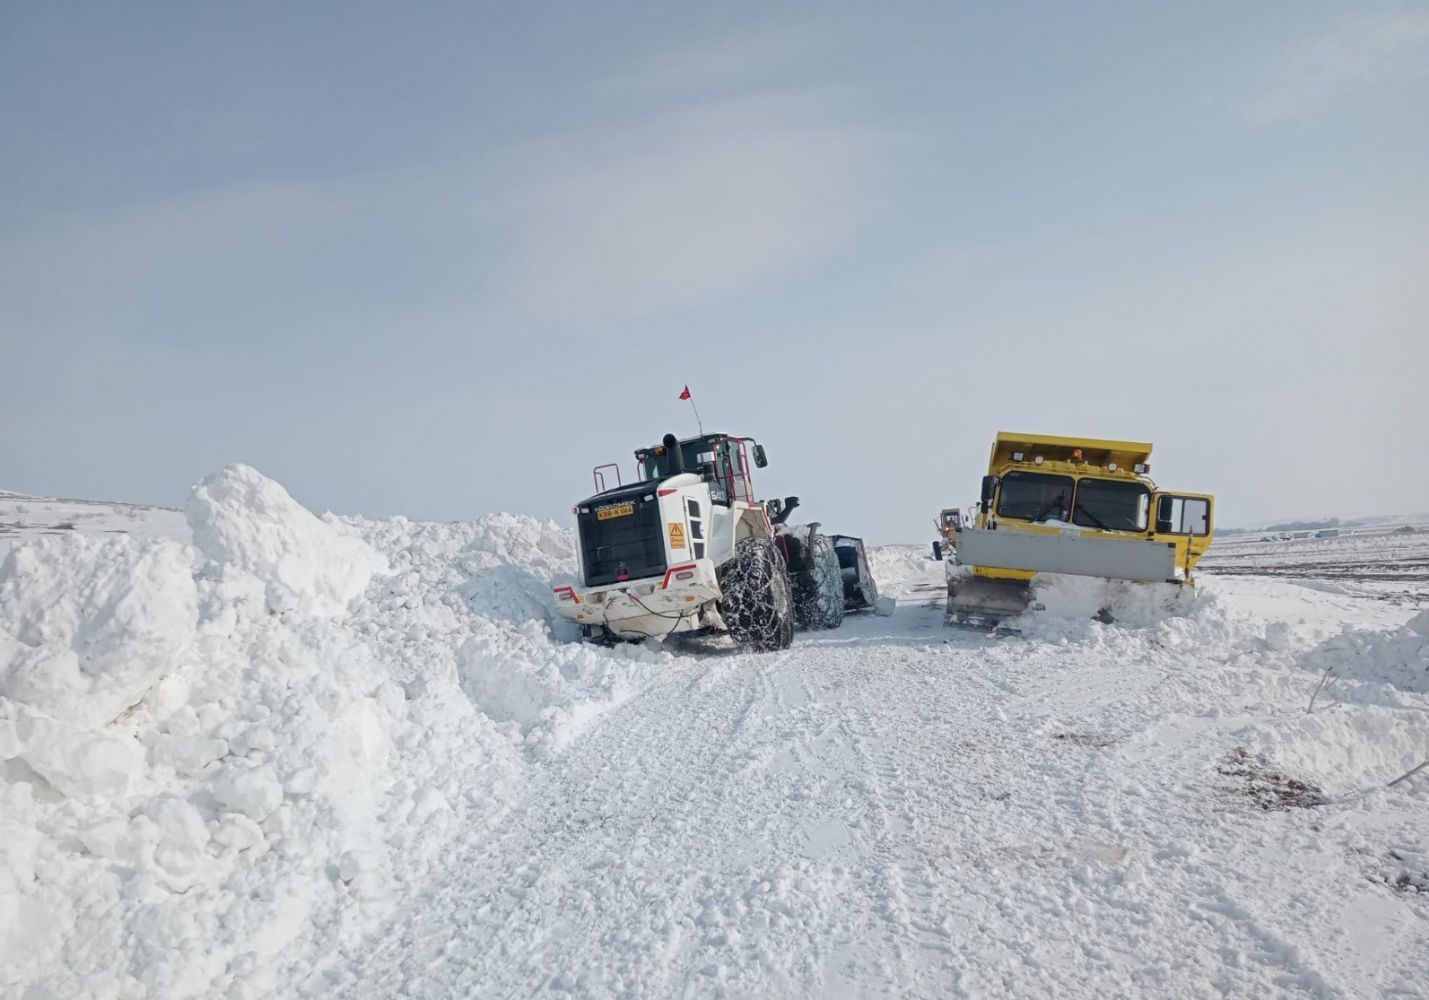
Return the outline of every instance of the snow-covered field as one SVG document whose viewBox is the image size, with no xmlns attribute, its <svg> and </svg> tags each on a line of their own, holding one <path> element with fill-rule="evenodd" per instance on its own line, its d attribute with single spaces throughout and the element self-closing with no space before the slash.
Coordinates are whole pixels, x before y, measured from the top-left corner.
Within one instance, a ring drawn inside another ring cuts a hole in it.
<svg viewBox="0 0 1429 1000">
<path fill-rule="evenodd" d="M 1385 599 L 1420 605 L 1429 603 L 1429 521 L 1421 517 L 1403 518 L 1400 523 L 1323 538 L 1283 539 L 1260 535 L 1234 535 L 1215 542 L 1200 567 L 1210 573 L 1280 577 L 1331 589 L 1347 584 L 1347 593 L 1373 593 Z"/>
<path fill-rule="evenodd" d="M 90 535 L 123 534 L 138 538 L 164 537 L 189 541 L 188 528 L 181 511 L 163 507 L 87 500 L 42 498 L 0 490 L 0 557 L 19 542 L 39 537 L 77 532 Z"/>
<path fill-rule="evenodd" d="M 90 997 L 925 996 L 1424 996 L 1429 990 L 1429 768 L 1396 782 L 1429 755 L 1429 614 L 1413 595 L 1388 601 L 1375 581 L 1305 570 L 1305 580 L 1220 573 L 1179 616 L 1131 614 L 1108 626 L 1077 614 L 1077 585 L 1056 580 L 1018 638 L 992 638 L 943 627 L 941 567 L 910 546 L 871 553 L 883 590 L 900 598 L 894 617 L 851 616 L 839 631 L 801 635 L 787 653 L 748 655 L 583 647 L 549 623 L 548 583 L 574 570 L 572 538 L 563 527 L 508 514 L 457 525 L 313 516 L 257 472 L 234 466 L 199 484 L 182 512 L 0 497 L 0 705 L 0 994 L 5 1000 Z"/>
</svg>

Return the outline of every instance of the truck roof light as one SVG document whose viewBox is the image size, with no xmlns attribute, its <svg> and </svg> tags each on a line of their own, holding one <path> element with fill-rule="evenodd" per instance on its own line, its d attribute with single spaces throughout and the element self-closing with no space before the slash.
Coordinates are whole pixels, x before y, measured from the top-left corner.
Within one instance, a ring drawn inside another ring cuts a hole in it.
<svg viewBox="0 0 1429 1000">
<path fill-rule="evenodd" d="M 1072 455 L 1072 459 L 1075 461 L 1079 461 L 1083 460 L 1083 453 L 1082 449 L 1078 448 L 1073 450 Z"/>
<path fill-rule="evenodd" d="M 1044 460 L 1042 455 L 1036 455 L 1033 462 L 1037 465 L 1041 465 Z"/>
<path fill-rule="evenodd" d="M 1014 452 L 1012 455 L 1012 459 L 1015 461 L 1020 462 L 1024 460 L 1024 452 Z"/>
<path fill-rule="evenodd" d="M 1113 472 L 1117 471 L 1118 467 L 1117 463 L 1113 462 L 1109 462 L 1107 467 L 1109 472 Z"/>
</svg>

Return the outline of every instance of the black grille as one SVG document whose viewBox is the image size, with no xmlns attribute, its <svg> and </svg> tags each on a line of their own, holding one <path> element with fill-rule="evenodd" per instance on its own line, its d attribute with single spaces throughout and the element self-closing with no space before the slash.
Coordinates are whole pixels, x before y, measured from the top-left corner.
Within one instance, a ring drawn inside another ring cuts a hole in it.
<svg viewBox="0 0 1429 1000">
<path fill-rule="evenodd" d="M 583 505 L 578 520 L 586 586 L 598 586 L 618 582 L 622 579 L 636 579 L 663 575 L 666 569 L 663 525 L 657 500 L 633 496 Z M 634 512 L 622 516 L 599 519 L 599 512 L 603 507 L 631 504 Z"/>
</svg>

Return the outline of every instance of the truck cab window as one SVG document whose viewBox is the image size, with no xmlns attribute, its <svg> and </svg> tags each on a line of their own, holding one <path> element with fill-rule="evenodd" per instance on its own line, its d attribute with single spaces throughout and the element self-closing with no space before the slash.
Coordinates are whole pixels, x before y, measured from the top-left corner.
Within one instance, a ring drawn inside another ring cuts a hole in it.
<svg viewBox="0 0 1429 1000">
<path fill-rule="evenodd" d="M 1160 499 L 1160 511 L 1157 518 L 1170 522 L 1158 524 L 1158 530 L 1164 533 L 1185 534 L 1203 536 L 1209 534 L 1210 501 L 1204 498 L 1163 495 Z"/>
<path fill-rule="evenodd" d="M 1139 483 L 1083 478 L 1078 484 L 1072 520 L 1076 525 L 1112 531 L 1143 531 L 1147 528 L 1150 503 L 1150 493 L 1147 487 Z"/>
<path fill-rule="evenodd" d="M 1073 477 L 1038 473 L 1013 471 L 1002 475 L 997 510 L 997 516 L 1028 521 L 1069 520 L 1074 489 Z"/>
</svg>

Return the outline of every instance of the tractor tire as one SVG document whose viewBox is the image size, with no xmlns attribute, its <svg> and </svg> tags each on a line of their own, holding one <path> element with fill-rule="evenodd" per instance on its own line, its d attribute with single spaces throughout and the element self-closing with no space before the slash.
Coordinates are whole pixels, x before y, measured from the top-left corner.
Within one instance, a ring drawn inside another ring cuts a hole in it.
<svg viewBox="0 0 1429 1000">
<path fill-rule="evenodd" d="M 768 539 L 752 538 L 738 542 L 734 558 L 721 569 L 720 584 L 723 595 L 719 603 L 719 610 L 736 645 L 744 649 L 761 652 L 786 649 L 791 645 L 794 632 L 793 604 L 787 568 L 775 544 Z"/>
<path fill-rule="evenodd" d="M 811 565 L 809 585 L 799 588 L 795 595 L 795 622 L 798 630 L 835 629 L 843 622 L 845 604 L 844 589 L 841 569 L 831 540 L 822 534 L 813 533 L 811 537 L 808 558 Z"/>
</svg>

